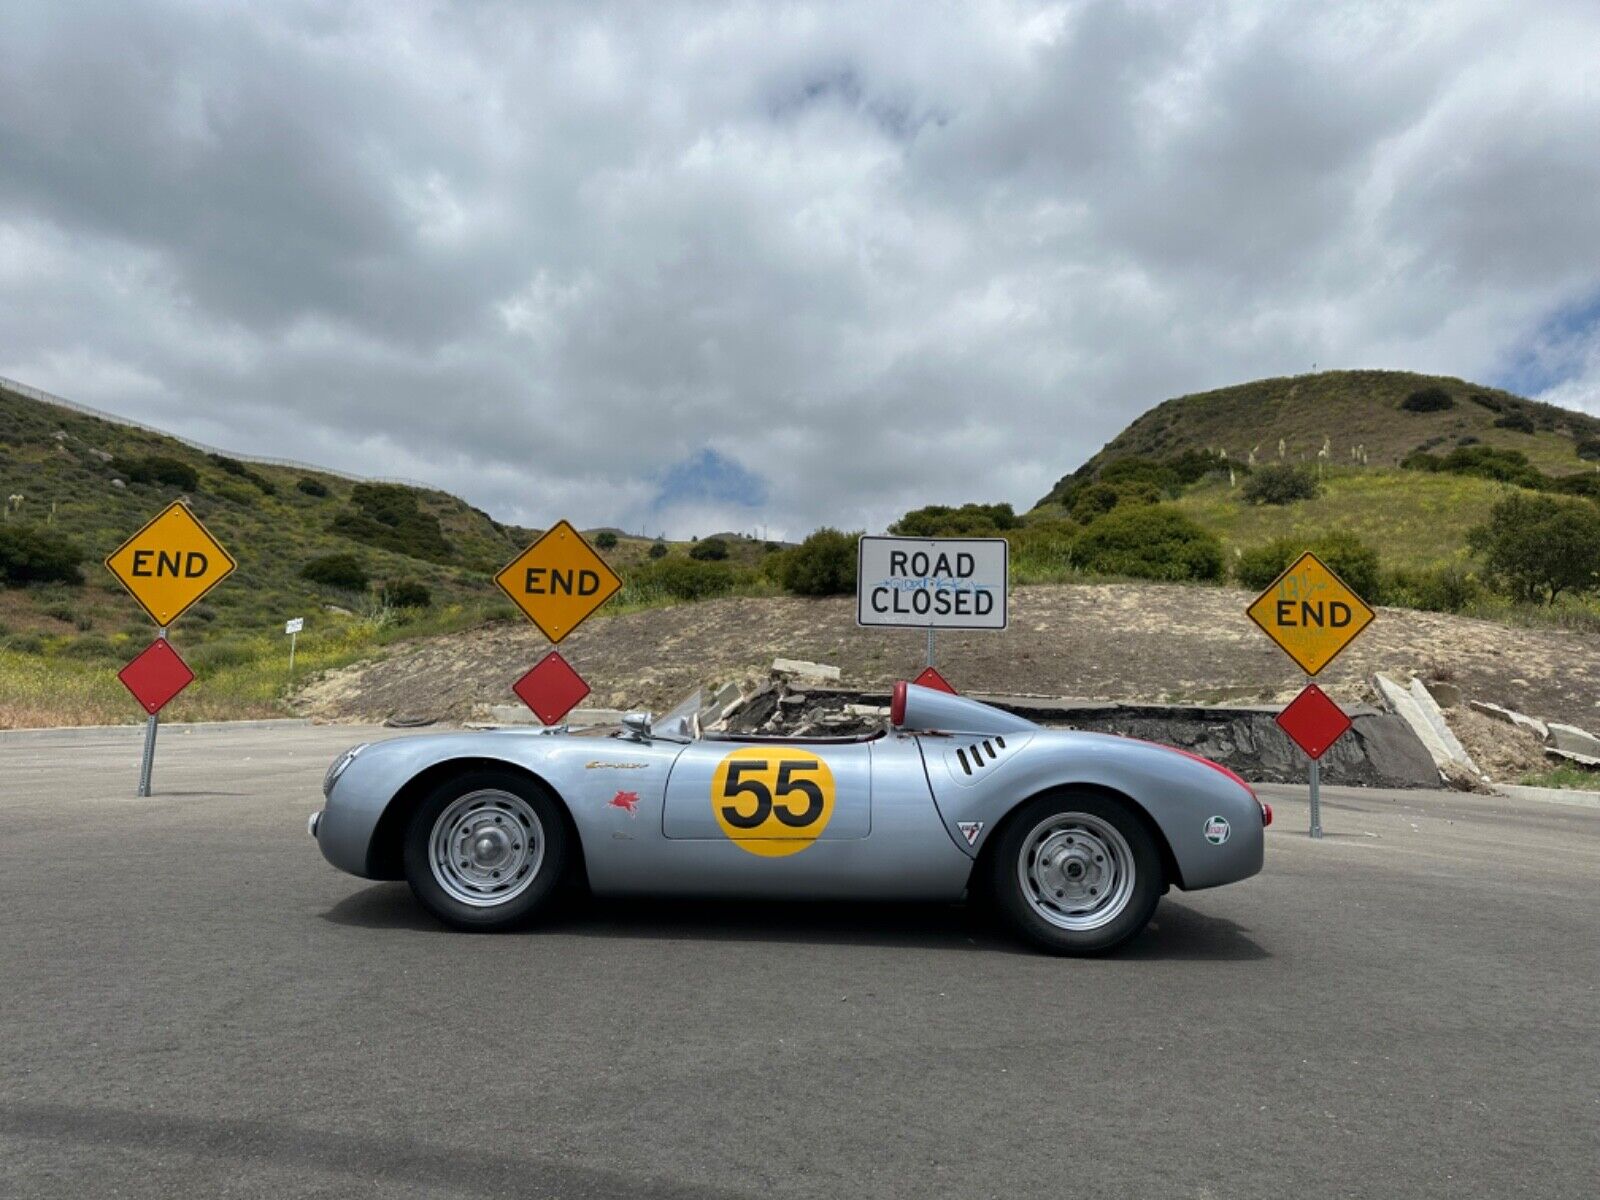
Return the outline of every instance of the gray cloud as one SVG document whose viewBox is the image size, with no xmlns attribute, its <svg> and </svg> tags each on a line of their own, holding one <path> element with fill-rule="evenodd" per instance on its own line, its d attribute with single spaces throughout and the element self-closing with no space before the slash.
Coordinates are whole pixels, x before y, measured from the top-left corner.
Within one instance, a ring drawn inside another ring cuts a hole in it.
<svg viewBox="0 0 1600 1200">
<path fill-rule="evenodd" d="M 427 478 L 507 518 L 539 525 L 556 515 L 688 534 L 720 525 L 798 533 L 819 523 L 878 526 L 913 503 L 990 498 L 1027 504 L 1141 410 L 1168 395 L 1319 365 L 1415 368 L 1513 381 L 1560 321 L 1560 375 L 1540 374 L 1551 396 L 1600 411 L 1600 338 L 1573 320 L 1600 287 L 1600 99 L 1581 86 L 1600 21 L 1589 4 L 990 3 L 686 4 L 12 5 L 0 40 L 0 373 L 242 451 L 293 455 L 356 471 Z M 697 463 L 741 486 L 694 486 Z"/>
</svg>

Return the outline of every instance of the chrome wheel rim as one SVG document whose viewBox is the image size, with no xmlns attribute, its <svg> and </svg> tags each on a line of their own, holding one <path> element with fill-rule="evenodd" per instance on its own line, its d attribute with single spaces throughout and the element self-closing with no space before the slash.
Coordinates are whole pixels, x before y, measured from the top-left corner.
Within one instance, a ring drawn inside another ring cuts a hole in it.
<svg viewBox="0 0 1600 1200">
<path fill-rule="evenodd" d="M 1133 854 L 1124 836 L 1107 821 L 1088 813 L 1054 814 L 1038 824 L 1025 839 L 1016 868 L 1024 897 L 1033 911 L 1054 927 L 1072 931 L 1087 931 L 1104 927 L 1124 911 L 1131 900 L 1135 881 Z"/>
<path fill-rule="evenodd" d="M 519 796 L 500 790 L 482 790 L 469 793 L 450 803 L 435 821 L 430 837 L 430 864 L 435 880 L 450 898 L 473 907 L 489 907 L 502 904 L 522 893 L 535 880 L 544 856 L 546 839 L 540 819 L 529 804 Z"/>
</svg>

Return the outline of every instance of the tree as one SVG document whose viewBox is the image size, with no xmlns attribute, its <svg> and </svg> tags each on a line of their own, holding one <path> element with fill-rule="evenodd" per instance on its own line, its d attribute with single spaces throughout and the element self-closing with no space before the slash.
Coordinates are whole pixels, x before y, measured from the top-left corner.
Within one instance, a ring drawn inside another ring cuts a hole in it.
<svg viewBox="0 0 1600 1200">
<path fill-rule="evenodd" d="M 1345 531 L 1330 531 L 1311 539 L 1291 537 L 1280 538 L 1245 551 L 1236 564 L 1235 574 L 1241 584 L 1255 590 L 1266 587 L 1307 550 L 1315 554 L 1358 595 L 1369 603 L 1382 603 L 1383 581 L 1377 550 L 1353 534 Z"/>
<path fill-rule="evenodd" d="M 1249 478 L 1242 489 L 1244 499 L 1254 504 L 1287 505 L 1296 501 L 1315 498 L 1320 490 L 1315 475 L 1307 468 L 1298 464 L 1274 463 L 1259 467 Z"/>
<path fill-rule="evenodd" d="M 709 537 L 703 541 L 697 542 L 691 547 L 689 553 L 691 558 L 701 561 L 719 561 L 727 559 L 729 554 L 729 548 L 727 542 L 719 537 Z"/>
<path fill-rule="evenodd" d="M 778 565 L 779 581 L 786 590 L 801 595 L 820 596 L 855 592 L 857 577 L 857 545 L 860 533 L 844 533 L 828 526 L 814 531 L 798 546 L 784 552 Z"/>
<path fill-rule="evenodd" d="M 1483 559 L 1487 576 L 1519 600 L 1552 604 L 1563 591 L 1582 593 L 1600 588 L 1600 507 L 1586 500 L 1558 498 L 1542 495 L 1513 495 L 1494 505 L 1487 523 L 1469 532 L 1469 544 Z"/>
<path fill-rule="evenodd" d="M 660 559 L 664 557 L 668 554 L 668 547 L 662 540 L 654 541 L 647 552 L 650 559 Z"/>
<path fill-rule="evenodd" d="M 610 550 L 615 548 L 618 543 L 618 539 L 615 533 L 608 530 L 596 534 L 595 543 L 596 547 L 602 550 Z"/>
<path fill-rule="evenodd" d="M 1020 527 L 1021 523 L 1010 503 L 985 504 L 969 503 L 956 508 L 944 505 L 931 505 L 910 511 L 888 528 L 891 533 L 902 536 L 924 537 L 988 535 Z"/>
</svg>

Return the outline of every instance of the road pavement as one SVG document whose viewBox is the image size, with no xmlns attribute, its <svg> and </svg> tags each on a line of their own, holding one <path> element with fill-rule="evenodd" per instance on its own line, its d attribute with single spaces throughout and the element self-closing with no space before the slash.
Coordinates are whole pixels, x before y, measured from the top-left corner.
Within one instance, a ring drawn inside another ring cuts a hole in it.
<svg viewBox="0 0 1600 1200">
<path fill-rule="evenodd" d="M 965 907 L 619 903 L 575 905 L 546 930 L 495 937 L 448 933 L 418 911 L 404 885 L 363 882 L 329 868 L 304 830 L 329 758 L 369 729 L 268 725 L 163 730 L 152 798 L 135 800 L 139 730 L 0 735 L 0 1196 L 904 1197 L 1593 1196 L 1600 1162 L 1600 810 L 1450 794 L 1324 791 L 1325 840 L 1310 842 L 1303 792 L 1262 789 L 1277 809 L 1263 874 L 1240 885 L 1165 898 L 1152 928 L 1115 958 L 1052 960 L 1014 944 Z"/>
</svg>

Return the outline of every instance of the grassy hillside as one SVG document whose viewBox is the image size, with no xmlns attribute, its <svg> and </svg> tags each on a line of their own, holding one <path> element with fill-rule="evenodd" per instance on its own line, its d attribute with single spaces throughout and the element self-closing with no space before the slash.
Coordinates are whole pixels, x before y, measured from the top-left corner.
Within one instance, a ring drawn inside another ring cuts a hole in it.
<svg viewBox="0 0 1600 1200">
<path fill-rule="evenodd" d="M 0 489 L 6 523 L 66 537 L 86 552 L 82 583 L 0 588 L 0 727 L 46 720 L 132 720 L 139 715 L 113 673 L 155 634 L 147 617 L 101 565 L 102 558 L 174 498 L 182 498 L 239 562 L 236 572 L 177 622 L 170 637 L 201 678 L 169 711 L 175 719 L 275 713 L 286 683 L 285 618 L 307 618 L 297 662 L 307 670 L 352 660 L 397 638 L 461 627 L 511 612 L 490 577 L 539 532 L 504 524 L 444 491 L 355 481 L 329 473 L 242 461 L 196 449 L 176 439 L 0 390 Z M 368 589 L 349 590 L 313 584 L 300 575 L 308 561 L 331 554 L 353 554 L 373 583 Z M 395 610 L 381 603 L 384 582 L 418 580 L 432 593 L 429 608 Z M 611 532 L 617 542 L 603 553 L 623 573 L 648 561 L 653 540 Z M 761 542 L 725 533 L 729 563 L 754 564 L 766 550 Z"/>
<path fill-rule="evenodd" d="M 1293 377 L 1266 379 L 1165 401 L 1143 414 L 1072 475 L 1063 478 L 1040 503 L 1055 500 L 1072 479 L 1093 473 L 1107 462 L 1132 455 L 1166 458 L 1188 450 L 1226 452 L 1231 461 L 1246 462 L 1253 453 L 1260 462 L 1278 459 L 1281 439 L 1285 459 L 1314 462 L 1326 445 L 1331 465 L 1395 466 L 1417 448 L 1444 452 L 1458 445 L 1474 443 L 1519 450 L 1538 468 L 1553 475 L 1591 469 L 1600 457 L 1600 419 L 1453 378 L 1387 371 L 1336 371 Z M 1416 412 L 1405 407 L 1409 397 L 1437 389 L 1446 395 L 1449 407 Z"/>
</svg>

